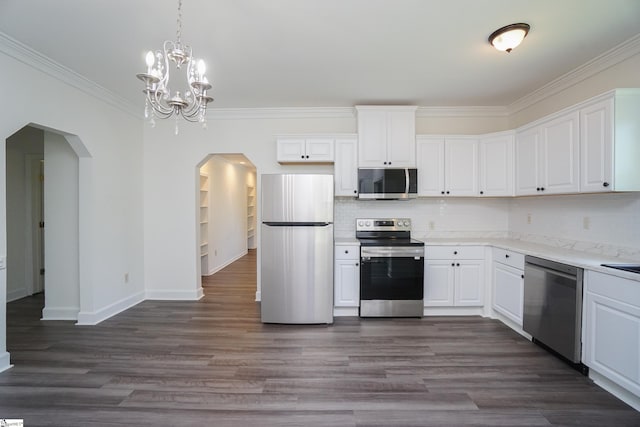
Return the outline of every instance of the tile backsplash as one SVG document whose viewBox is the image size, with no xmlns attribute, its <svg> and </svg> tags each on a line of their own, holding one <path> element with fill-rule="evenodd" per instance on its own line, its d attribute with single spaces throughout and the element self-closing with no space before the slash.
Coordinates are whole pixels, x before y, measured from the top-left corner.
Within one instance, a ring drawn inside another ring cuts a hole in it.
<svg viewBox="0 0 640 427">
<path fill-rule="evenodd" d="M 596 194 L 544 196 L 513 198 L 422 198 L 406 201 L 360 201 L 350 198 L 337 198 L 335 208 L 335 232 L 337 237 L 353 237 L 355 233 L 355 219 L 363 217 L 410 217 L 413 223 L 413 236 L 420 238 L 450 237 L 455 238 L 511 238 L 623 258 L 640 260 L 640 194 L 636 193 Z"/>
</svg>

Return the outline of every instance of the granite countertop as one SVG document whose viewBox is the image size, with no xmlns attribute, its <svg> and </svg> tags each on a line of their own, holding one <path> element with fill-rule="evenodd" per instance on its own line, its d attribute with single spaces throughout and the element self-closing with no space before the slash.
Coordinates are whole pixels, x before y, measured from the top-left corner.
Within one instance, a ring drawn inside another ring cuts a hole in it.
<svg viewBox="0 0 640 427">
<path fill-rule="evenodd" d="M 426 245 L 433 246 L 447 245 L 488 246 L 496 247 L 513 251 L 571 265 L 592 271 L 596 271 L 633 280 L 640 282 L 640 274 L 600 266 L 604 263 L 617 264 L 638 264 L 638 262 L 633 260 L 603 255 L 600 254 L 529 242 L 521 240 L 504 238 L 418 238 L 426 243 Z"/>
</svg>

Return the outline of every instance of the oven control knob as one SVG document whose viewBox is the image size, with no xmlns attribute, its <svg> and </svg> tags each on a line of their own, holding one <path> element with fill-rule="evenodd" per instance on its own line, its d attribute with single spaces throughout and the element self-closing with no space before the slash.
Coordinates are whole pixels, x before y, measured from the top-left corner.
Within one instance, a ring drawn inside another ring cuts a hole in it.
<svg viewBox="0 0 640 427">
<path fill-rule="evenodd" d="M 371 223 L 370 221 L 366 221 L 365 225 L 368 227 L 372 224 Z"/>
<path fill-rule="evenodd" d="M 410 224 L 408 220 L 404 220 L 403 223 L 404 226 L 407 227 L 410 225 Z"/>
<path fill-rule="evenodd" d="M 364 225 L 364 221 L 358 221 L 358 226 L 362 227 Z"/>
</svg>

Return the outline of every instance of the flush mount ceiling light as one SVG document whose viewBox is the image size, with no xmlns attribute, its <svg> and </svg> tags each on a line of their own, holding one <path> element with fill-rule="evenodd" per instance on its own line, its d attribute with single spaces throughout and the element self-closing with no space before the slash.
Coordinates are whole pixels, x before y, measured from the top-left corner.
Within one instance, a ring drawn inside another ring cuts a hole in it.
<svg viewBox="0 0 640 427">
<path fill-rule="evenodd" d="M 147 72 L 136 76 L 145 83 L 144 92 L 146 96 L 145 107 L 145 118 L 154 126 L 156 116 L 163 119 L 168 118 L 175 114 L 176 118 L 175 134 L 178 134 L 178 117 L 182 116 L 185 120 L 192 122 L 200 122 L 206 128 L 206 105 L 214 99 L 206 94 L 211 87 L 205 75 L 206 66 L 203 60 L 196 60 L 193 56 L 191 47 L 181 43 L 182 12 L 181 14 L 182 0 L 178 0 L 178 9 L 176 41 L 164 41 L 163 50 L 149 51 L 146 55 Z M 177 72 L 181 70 L 181 66 L 186 65 L 186 79 L 187 87 L 183 92 L 177 91 L 173 94 L 169 87 L 169 62 L 174 64 Z"/>
<path fill-rule="evenodd" d="M 494 46 L 497 50 L 509 52 L 520 44 L 528 33 L 530 28 L 529 24 L 523 23 L 516 23 L 501 28 L 493 32 L 488 39 L 489 43 Z"/>
</svg>

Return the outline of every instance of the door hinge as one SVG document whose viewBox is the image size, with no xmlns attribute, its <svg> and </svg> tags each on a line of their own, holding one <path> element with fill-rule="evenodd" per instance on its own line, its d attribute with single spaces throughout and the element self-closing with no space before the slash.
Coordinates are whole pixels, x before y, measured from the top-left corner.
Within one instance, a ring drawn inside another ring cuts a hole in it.
<svg viewBox="0 0 640 427">
<path fill-rule="evenodd" d="M 42 267 L 40 270 L 40 275 L 44 275 L 45 271 L 44 267 L 43 269 Z"/>
<path fill-rule="evenodd" d="M 40 221 L 42 222 L 39 222 L 39 228 L 44 228 L 44 221 Z"/>
</svg>

